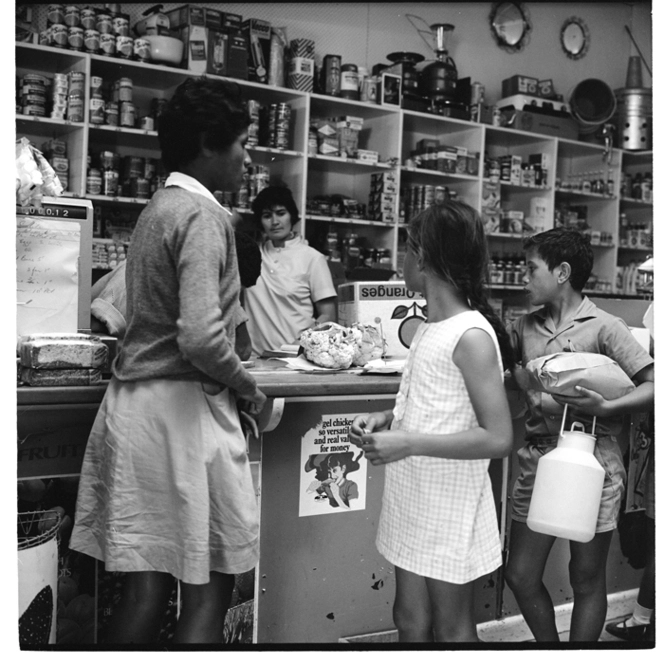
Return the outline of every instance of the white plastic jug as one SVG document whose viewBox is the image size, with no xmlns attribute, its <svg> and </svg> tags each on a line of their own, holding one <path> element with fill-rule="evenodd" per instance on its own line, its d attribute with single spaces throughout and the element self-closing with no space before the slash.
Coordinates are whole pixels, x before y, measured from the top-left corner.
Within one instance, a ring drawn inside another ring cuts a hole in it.
<svg viewBox="0 0 664 664">
<path fill-rule="evenodd" d="M 561 430 L 556 448 L 539 459 L 527 521 L 528 527 L 533 531 L 580 542 L 588 542 L 594 538 L 601 499 L 605 471 L 593 455 L 596 438 L 593 434 L 587 434 L 582 424 L 574 421 L 569 432 L 563 431 L 567 409 L 566 405 Z M 593 420 L 593 433 L 596 424 Z"/>
</svg>

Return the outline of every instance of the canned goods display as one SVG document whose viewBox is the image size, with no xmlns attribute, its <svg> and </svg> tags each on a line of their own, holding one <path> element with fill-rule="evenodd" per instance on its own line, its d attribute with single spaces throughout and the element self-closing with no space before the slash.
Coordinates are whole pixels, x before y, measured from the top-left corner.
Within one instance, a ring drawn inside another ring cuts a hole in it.
<svg viewBox="0 0 664 664">
<path fill-rule="evenodd" d="M 97 14 L 96 29 L 102 34 L 113 34 L 112 17 L 107 14 Z"/>
<path fill-rule="evenodd" d="M 91 98 L 90 101 L 90 123 L 95 124 L 103 124 L 105 120 L 105 103 L 103 99 L 99 98 Z"/>
<path fill-rule="evenodd" d="M 333 96 L 338 96 L 340 92 L 341 56 L 335 55 L 326 55 L 323 60 L 323 72 L 324 90 L 325 94 Z"/>
<path fill-rule="evenodd" d="M 100 195 L 102 190 L 102 175 L 100 169 L 90 169 L 87 176 L 86 181 L 86 192 L 89 194 Z"/>
<path fill-rule="evenodd" d="M 83 122 L 84 116 L 84 100 L 82 96 L 70 95 L 67 105 L 67 120 L 74 122 Z"/>
<path fill-rule="evenodd" d="M 112 167 L 103 171 L 102 176 L 102 194 L 106 196 L 115 196 L 118 194 L 119 176 L 118 171 Z"/>
<path fill-rule="evenodd" d="M 127 18 L 123 17 L 115 17 L 111 19 L 112 26 L 112 30 L 116 36 L 129 36 L 129 22 Z"/>
<path fill-rule="evenodd" d="M 51 31 L 51 45 L 55 47 L 62 48 L 67 48 L 68 44 L 68 27 L 63 23 L 58 24 L 53 24 L 50 29 Z"/>
<path fill-rule="evenodd" d="M 81 9 L 80 14 L 80 23 L 84 29 L 96 29 L 97 17 L 96 10 L 92 7 L 86 7 Z"/>
<path fill-rule="evenodd" d="M 123 179 L 132 178 L 143 177 L 145 173 L 145 163 L 144 158 L 132 155 L 128 155 L 123 158 L 122 163 L 122 169 Z"/>
<path fill-rule="evenodd" d="M 76 27 L 80 26 L 80 19 L 81 19 L 79 6 L 75 5 L 66 5 L 64 12 L 64 22 L 67 26 L 72 27 Z"/>
<path fill-rule="evenodd" d="M 110 56 L 114 56 L 116 51 L 116 37 L 112 33 L 108 32 L 100 32 L 99 39 L 99 48 L 102 55 Z"/>
<path fill-rule="evenodd" d="M 83 96 L 85 88 L 85 79 L 86 77 L 85 72 L 73 71 L 68 74 L 69 92 L 71 94 L 76 92 L 80 92 Z"/>
<path fill-rule="evenodd" d="M 47 20 L 49 24 L 64 24 L 65 16 L 65 12 L 64 5 L 60 4 L 49 4 L 47 7 Z"/>
<path fill-rule="evenodd" d="M 131 102 L 125 101 L 120 103 L 119 121 L 119 125 L 123 127 L 135 127 L 136 118 L 135 111 L 135 105 Z"/>
<path fill-rule="evenodd" d="M 102 91 L 103 81 L 102 77 L 96 76 L 90 76 L 90 94 L 91 98 L 95 99 L 101 99 L 103 95 L 102 96 Z"/>
<path fill-rule="evenodd" d="M 114 101 L 123 102 L 133 102 L 133 82 L 131 78 L 124 77 L 116 81 L 114 85 Z M 115 90 L 117 90 L 117 100 L 115 97 Z"/>
<path fill-rule="evenodd" d="M 289 104 L 285 103 L 269 105 L 269 124 L 268 141 L 269 147 L 281 149 L 288 149 L 290 142 L 290 123 L 291 109 Z"/>
<path fill-rule="evenodd" d="M 116 40 L 116 55 L 124 59 L 131 59 L 133 56 L 133 38 L 123 35 L 117 35 Z"/>
<path fill-rule="evenodd" d="M 99 31 L 93 28 L 89 28 L 84 30 L 83 39 L 86 52 L 95 54 L 99 51 L 100 47 L 100 35 Z"/>
<path fill-rule="evenodd" d="M 68 27 L 68 45 L 71 50 L 80 51 L 83 49 L 84 41 L 84 29 L 79 26 Z"/>
<path fill-rule="evenodd" d="M 119 104 L 116 102 L 107 102 L 105 105 L 105 124 L 112 126 L 118 126 L 119 122 Z"/>
<path fill-rule="evenodd" d="M 149 40 L 142 38 L 135 38 L 134 41 L 133 48 L 134 58 L 139 61 L 143 62 L 147 62 L 151 60 L 151 45 Z"/>
</svg>

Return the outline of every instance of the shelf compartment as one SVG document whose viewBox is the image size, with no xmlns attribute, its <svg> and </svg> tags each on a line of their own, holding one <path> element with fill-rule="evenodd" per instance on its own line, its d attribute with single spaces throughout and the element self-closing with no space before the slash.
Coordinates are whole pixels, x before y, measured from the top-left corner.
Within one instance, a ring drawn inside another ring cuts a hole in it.
<svg viewBox="0 0 664 664">
<path fill-rule="evenodd" d="M 394 170 L 395 167 L 388 163 L 384 162 L 373 163 L 364 161 L 357 159 L 334 156 L 318 155 L 309 155 L 309 167 L 322 167 L 327 169 L 328 171 L 343 174 L 367 174 L 371 172 L 380 172 Z"/>
<path fill-rule="evenodd" d="M 21 76 L 26 73 L 33 72 L 51 76 L 56 73 L 67 73 L 71 71 L 85 71 L 87 55 L 83 53 L 52 47 L 23 43 L 16 43 L 16 75 Z"/>
<path fill-rule="evenodd" d="M 338 223 L 346 225 L 352 225 L 373 226 L 393 229 L 396 224 L 389 222 L 378 221 L 367 219 L 363 219 L 343 217 L 338 217 L 321 215 L 305 214 L 305 218 L 309 221 L 316 222 L 321 222 Z"/>
<path fill-rule="evenodd" d="M 459 173 L 449 173 L 437 170 L 417 168 L 411 168 L 403 166 L 400 168 L 403 178 L 410 181 L 411 179 L 419 181 L 425 179 L 435 178 L 437 180 L 441 180 L 454 182 L 463 181 L 470 181 L 477 182 L 479 179 L 479 175 L 471 175 Z"/>
</svg>

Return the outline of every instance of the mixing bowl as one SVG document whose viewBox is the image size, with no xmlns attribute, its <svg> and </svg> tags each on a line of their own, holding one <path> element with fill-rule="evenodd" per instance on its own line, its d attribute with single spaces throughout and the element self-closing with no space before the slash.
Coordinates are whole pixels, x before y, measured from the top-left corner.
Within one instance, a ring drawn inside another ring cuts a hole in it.
<svg viewBox="0 0 664 664">
<path fill-rule="evenodd" d="M 177 65 L 181 64 L 184 48 L 184 43 L 179 39 L 165 35 L 146 35 L 142 37 L 150 42 L 150 53 L 152 62 L 159 62 Z"/>
</svg>

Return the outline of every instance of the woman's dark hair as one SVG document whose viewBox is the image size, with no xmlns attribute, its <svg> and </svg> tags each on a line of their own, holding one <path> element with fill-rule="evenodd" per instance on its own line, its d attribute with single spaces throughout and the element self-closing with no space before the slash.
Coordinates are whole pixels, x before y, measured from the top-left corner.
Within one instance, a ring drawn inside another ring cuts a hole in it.
<svg viewBox="0 0 664 664">
<path fill-rule="evenodd" d="M 514 352 L 503 322 L 488 301 L 485 288 L 488 280 L 489 254 L 481 217 L 475 209 L 461 201 L 448 201 L 428 207 L 409 222 L 408 241 L 411 250 L 420 255 L 426 269 L 453 286 L 467 299 L 471 307 L 483 314 L 493 327 L 497 337 L 504 368 L 511 369 L 514 365 Z"/>
<path fill-rule="evenodd" d="M 283 205 L 290 214 L 293 227 L 299 220 L 299 212 L 291 191 L 287 186 L 276 186 L 272 185 L 265 188 L 260 191 L 252 203 L 252 210 L 255 222 L 260 228 L 260 221 L 263 211 L 267 209 L 269 210 L 278 205 Z"/>
<path fill-rule="evenodd" d="M 523 240 L 523 251 L 535 251 L 546 264 L 551 271 L 565 261 L 571 267 L 570 284 L 575 291 L 581 292 L 586 284 L 591 274 L 594 262 L 594 256 L 588 236 L 573 229 L 565 228 L 555 228 L 528 237 Z"/>
<path fill-rule="evenodd" d="M 175 92 L 164 108 L 158 119 L 158 132 L 164 168 L 169 172 L 175 171 L 187 164 L 197 157 L 202 146 L 215 151 L 221 151 L 227 148 L 246 130 L 250 123 L 250 117 L 239 86 L 233 83 L 201 77 L 187 79 L 176 88 Z"/>
</svg>

